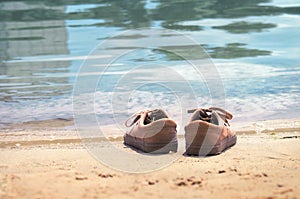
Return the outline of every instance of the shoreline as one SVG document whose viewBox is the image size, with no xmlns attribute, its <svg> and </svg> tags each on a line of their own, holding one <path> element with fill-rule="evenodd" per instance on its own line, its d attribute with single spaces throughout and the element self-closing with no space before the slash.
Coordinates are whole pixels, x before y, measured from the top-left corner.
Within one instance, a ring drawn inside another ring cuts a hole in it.
<svg viewBox="0 0 300 199">
<path fill-rule="evenodd" d="M 75 128 L 73 120 L 69 119 L 56 119 L 52 120 L 46 120 L 13 124 L 9 124 L 4 128 L 0 128 L 0 148 L 7 147 L 12 147 L 18 145 L 28 146 L 33 145 L 63 144 L 74 143 L 82 143 L 82 140 L 86 138 L 81 136 L 79 132 Z M 253 122 L 232 123 L 231 128 L 235 131 L 237 135 L 253 135 L 268 134 L 275 135 L 279 133 L 287 133 L 300 132 L 300 118 L 295 119 L 273 120 L 269 120 Z M 92 138 L 95 142 L 108 141 L 112 142 L 117 141 L 122 141 L 124 132 L 120 129 L 116 129 L 116 127 L 112 125 L 107 125 L 100 129 L 103 131 L 101 137 L 97 131 L 99 131 L 98 127 L 92 128 L 90 130 L 96 132 Z M 177 135 L 179 139 L 184 137 L 183 129 L 180 129 Z M 105 134 L 104 132 L 110 132 L 109 134 Z"/>
</svg>

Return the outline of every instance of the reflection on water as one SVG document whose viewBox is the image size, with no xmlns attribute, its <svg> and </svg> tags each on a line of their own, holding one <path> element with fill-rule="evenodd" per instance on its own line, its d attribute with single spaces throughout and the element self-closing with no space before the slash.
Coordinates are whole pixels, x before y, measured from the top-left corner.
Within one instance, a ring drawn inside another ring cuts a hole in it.
<svg viewBox="0 0 300 199">
<path fill-rule="evenodd" d="M 272 52 L 266 50 L 248 49 L 243 47 L 247 44 L 237 43 L 229 43 L 224 47 L 210 47 L 207 45 L 202 45 L 206 50 L 206 52 L 210 54 L 210 57 L 215 58 L 224 59 L 228 59 L 244 57 L 253 57 L 265 55 L 270 55 L 271 53 Z M 157 51 L 166 55 L 167 60 L 177 60 L 190 59 L 188 60 L 195 59 L 199 59 L 199 55 L 197 54 L 198 50 L 197 51 L 197 46 L 192 46 L 188 45 L 190 46 L 175 46 L 165 47 L 168 51 L 155 50 Z M 186 55 L 184 57 L 180 57 L 175 54 L 182 54 Z"/>
<path fill-rule="evenodd" d="M 241 1 L 231 0 L 190 0 L 186 1 L 178 0 L 171 1 L 163 0 L 86 0 L 58 1 L 38 0 L 18 1 L 0 0 L 0 9 L 0 120 L 5 122 L 58 117 L 67 117 L 72 116 L 71 95 L 76 74 L 85 57 L 96 44 L 110 37 L 119 31 L 137 28 L 164 28 L 183 32 L 202 45 L 213 59 L 223 75 L 233 73 L 232 78 L 224 78 L 227 99 L 235 100 L 229 108 L 245 113 L 249 109 L 243 108 L 258 99 L 270 100 L 270 95 L 279 96 L 291 93 L 291 101 L 300 94 L 299 67 L 300 3 L 295 0 L 291 5 L 282 0 L 245 0 Z M 172 46 L 162 46 L 165 50 L 153 49 L 143 53 L 138 57 L 130 57 L 117 67 L 114 72 L 119 72 L 131 66 L 147 62 L 168 61 L 170 66 L 180 64 L 182 57 L 177 56 L 175 52 L 191 59 L 199 59 L 196 46 L 176 43 Z M 116 41 L 122 44 L 116 47 L 108 47 L 102 52 L 103 58 L 124 49 L 134 49 L 133 42 L 148 37 L 137 31 L 137 34 L 113 37 Z M 299 110 L 300 106 L 294 103 L 285 101 L 280 98 L 275 101 L 275 109 L 281 113 L 287 110 Z M 247 79 L 235 79 L 245 72 L 245 68 L 250 66 L 255 69 L 248 68 Z M 269 75 L 263 77 L 252 74 L 251 70 L 260 71 Z M 258 106 L 266 110 L 272 109 L 261 102 Z M 176 35 L 166 34 L 160 36 L 162 40 Z M 251 99 L 244 103 L 240 96 Z M 119 76 L 111 74 L 111 80 Z M 288 81 L 293 78 L 293 82 Z"/>
<path fill-rule="evenodd" d="M 227 30 L 228 32 L 233 33 L 240 34 L 244 33 L 257 32 L 261 32 L 265 29 L 267 29 L 276 27 L 276 25 L 271 23 L 251 23 L 244 21 L 239 21 L 241 22 L 237 22 L 222 26 L 218 26 L 214 27 L 214 28 Z"/>
<path fill-rule="evenodd" d="M 64 19 L 60 19 L 50 13 L 64 13 L 66 7 L 64 5 L 56 6 L 49 6 L 39 3 L 13 2 L 0 2 L 1 13 L 2 17 L 0 22 L 1 32 L 0 46 L 1 50 L 0 56 L 1 60 L 22 59 L 22 57 L 46 55 L 50 55 L 69 54 L 67 39 L 67 32 Z M 59 61 L 57 62 L 28 62 L 16 63 L 2 62 L 0 66 L 0 74 L 4 77 L 0 79 L 1 88 L 0 86 L 0 100 L 18 102 L 19 100 L 38 99 L 54 96 L 59 96 L 70 92 L 71 87 L 68 78 L 64 77 L 47 77 L 47 74 L 54 73 L 69 72 L 70 61 Z"/>
</svg>

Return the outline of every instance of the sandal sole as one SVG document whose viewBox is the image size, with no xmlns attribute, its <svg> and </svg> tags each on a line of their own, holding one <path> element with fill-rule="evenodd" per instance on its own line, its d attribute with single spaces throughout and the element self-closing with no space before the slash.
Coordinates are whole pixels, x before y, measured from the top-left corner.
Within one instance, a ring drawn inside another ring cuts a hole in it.
<svg viewBox="0 0 300 199">
<path fill-rule="evenodd" d="M 236 144 L 237 139 L 236 135 L 233 135 L 233 136 L 225 138 L 220 144 L 214 145 L 193 145 L 189 146 L 186 150 L 186 154 L 188 155 L 205 156 L 213 155 L 217 155 L 228 149 Z"/>
<path fill-rule="evenodd" d="M 145 141 L 141 138 L 137 138 L 126 134 L 124 136 L 124 144 L 135 148 L 147 153 L 156 154 L 165 154 L 171 152 L 177 152 L 178 147 L 178 143 L 177 138 L 175 138 L 168 143 L 151 143 L 143 142 Z"/>
</svg>

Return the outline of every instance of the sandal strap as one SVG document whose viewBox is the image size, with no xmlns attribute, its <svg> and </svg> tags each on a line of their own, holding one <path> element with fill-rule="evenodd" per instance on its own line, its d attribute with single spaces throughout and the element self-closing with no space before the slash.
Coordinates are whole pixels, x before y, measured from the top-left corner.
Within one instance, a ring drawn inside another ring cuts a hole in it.
<svg viewBox="0 0 300 199">
<path fill-rule="evenodd" d="M 221 108 L 215 107 L 211 107 L 209 108 L 198 108 L 187 110 L 187 113 L 194 113 L 196 111 L 200 111 L 200 114 L 205 114 L 206 115 L 208 116 L 206 112 L 218 111 L 218 114 L 225 119 L 231 120 L 233 117 L 233 115 L 229 112 Z M 204 115 L 201 115 L 202 116 Z"/>
<path fill-rule="evenodd" d="M 229 119 L 230 121 L 233 117 L 233 115 L 229 112 L 221 108 L 215 107 L 212 107 L 208 108 L 199 108 L 193 109 L 186 111 L 189 113 L 194 113 L 195 111 L 199 111 L 200 115 L 200 119 L 204 121 L 210 122 L 211 119 L 211 115 L 208 115 L 207 112 L 211 113 L 212 111 L 216 111 L 219 116 L 224 119 L 225 125 L 230 126 L 230 125 L 228 121 Z"/>
<path fill-rule="evenodd" d="M 143 111 L 139 111 L 133 114 L 125 121 L 125 125 L 126 127 L 130 127 L 137 123 L 140 119 L 142 114 L 147 114 L 153 111 L 149 110 L 141 110 Z M 130 124 L 129 121 L 130 121 L 132 120 L 132 121 Z M 148 118 L 146 117 L 145 119 L 147 120 Z"/>
<path fill-rule="evenodd" d="M 135 113 L 136 114 L 131 115 L 125 122 L 125 126 L 128 127 L 130 127 L 137 122 L 138 122 L 141 116 Z M 129 125 L 128 122 L 133 118 L 135 117 L 135 118 Z"/>
<path fill-rule="evenodd" d="M 217 111 L 221 112 L 218 114 L 222 113 L 222 115 L 220 116 L 222 116 L 226 119 L 231 120 L 233 117 L 233 115 L 229 112 L 224 109 L 216 107 L 210 107 L 209 109 L 216 111 Z"/>
</svg>

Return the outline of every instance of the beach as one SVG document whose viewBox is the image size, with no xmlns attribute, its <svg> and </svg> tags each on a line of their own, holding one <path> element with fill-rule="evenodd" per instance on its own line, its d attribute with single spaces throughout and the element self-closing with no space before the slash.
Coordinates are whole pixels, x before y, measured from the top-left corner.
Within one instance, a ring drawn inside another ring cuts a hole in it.
<svg viewBox="0 0 300 199">
<path fill-rule="evenodd" d="M 294 120 L 263 121 L 258 123 L 266 129 L 257 132 L 257 123 L 237 124 L 233 127 L 236 131 L 238 139 L 236 145 L 223 153 L 219 155 L 207 157 L 196 157 L 182 155 L 168 166 L 156 171 L 137 174 L 119 171 L 104 165 L 93 157 L 88 151 L 80 138 L 76 135 L 76 131 L 63 129 L 63 125 L 70 125 L 71 121 L 63 121 L 57 120 L 40 122 L 41 125 L 23 124 L 21 129 L 16 124 L 1 130 L 0 167 L 0 198 L 111 198 L 217 198 L 299 198 L 300 192 L 300 136 L 299 119 Z M 126 151 L 136 152 L 124 146 L 121 138 L 111 141 L 123 147 Z M 52 124 L 52 128 L 44 128 L 43 123 Z M 184 138 L 179 135 L 179 142 L 184 143 Z"/>
<path fill-rule="evenodd" d="M 116 1 L 90 0 L 60 1 L 17 0 L 0 2 L 0 199 L 18 198 L 100 198 L 259 198 L 264 199 L 287 198 L 300 198 L 300 66 L 300 36 L 300 1 L 293 0 L 221 1 L 166 1 L 156 0 Z M 191 120 L 187 109 L 219 107 L 232 113 L 234 117 L 229 123 L 238 136 L 236 145 L 216 156 L 204 157 L 185 156 L 184 126 Z M 163 109 L 177 124 L 178 152 L 160 155 L 145 154 L 124 145 L 123 136 L 128 129 L 124 124 L 129 116 L 141 110 Z"/>
</svg>

